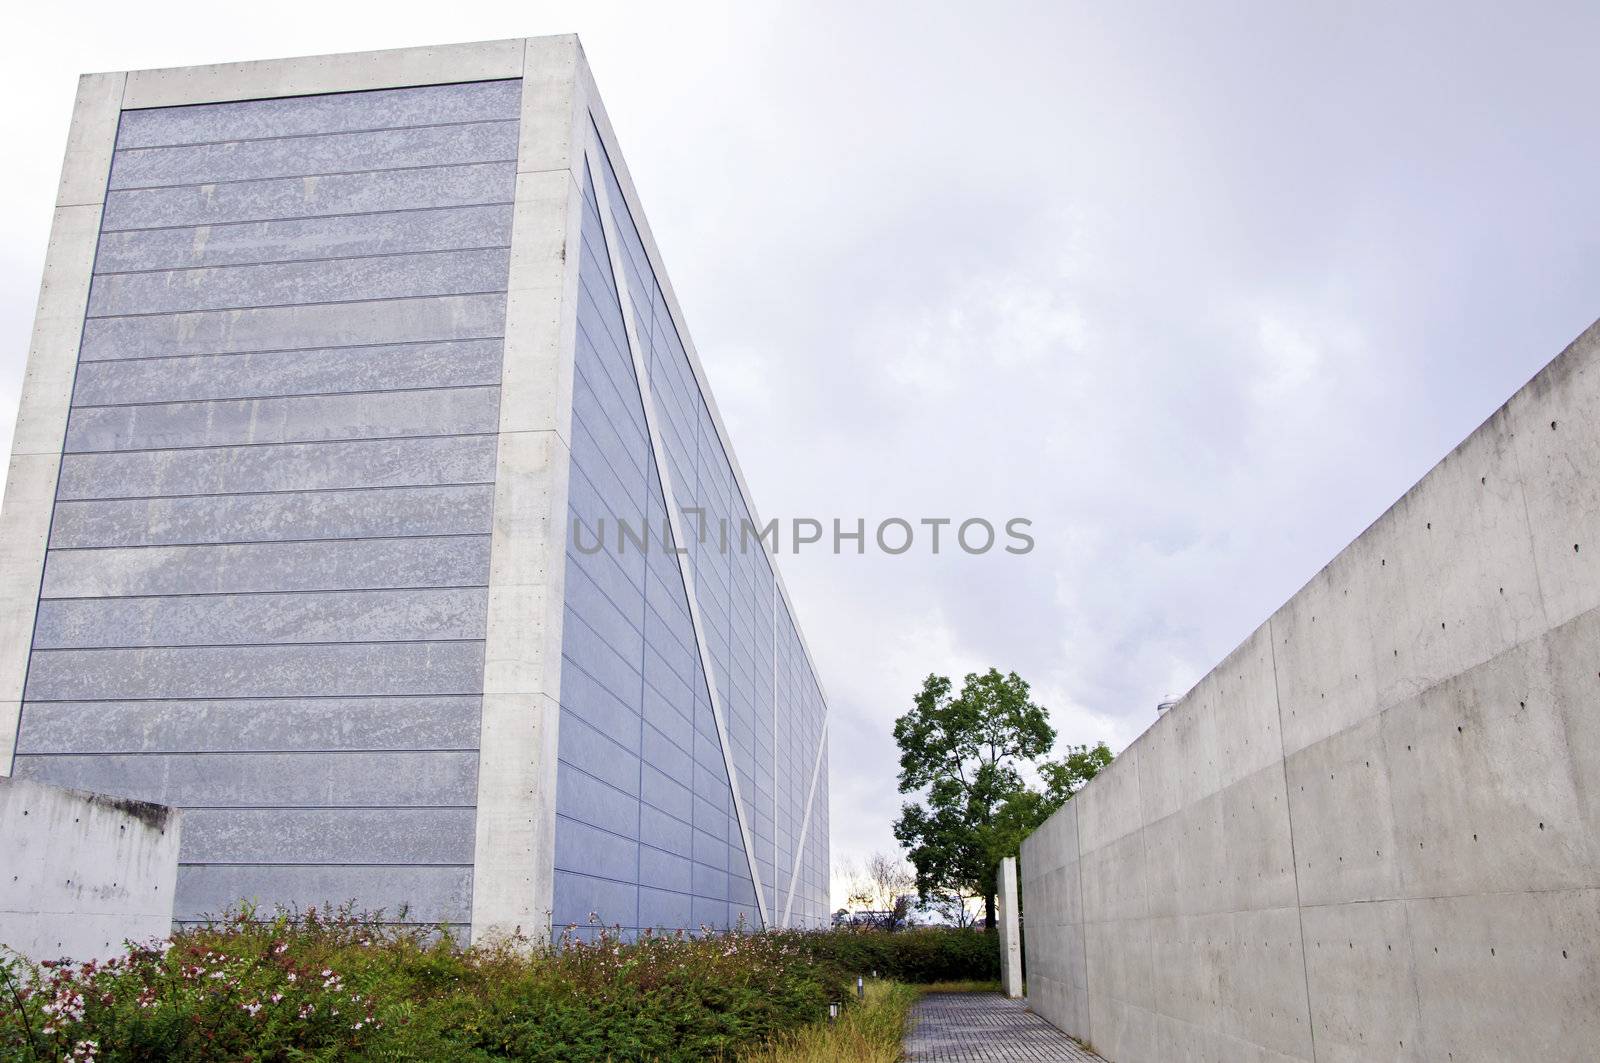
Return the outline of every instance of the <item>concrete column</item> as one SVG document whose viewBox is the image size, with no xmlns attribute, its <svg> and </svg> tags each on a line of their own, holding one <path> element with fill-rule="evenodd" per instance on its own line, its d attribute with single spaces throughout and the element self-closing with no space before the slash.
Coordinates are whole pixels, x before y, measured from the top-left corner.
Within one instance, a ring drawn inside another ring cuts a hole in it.
<svg viewBox="0 0 1600 1063">
<path fill-rule="evenodd" d="M 1006 996 L 1013 999 L 1023 997 L 1023 979 L 1019 913 L 1017 866 L 1015 857 L 1006 857 L 1001 862 L 998 881 L 999 918 L 998 923 L 1000 939 L 1002 988 Z"/>
<path fill-rule="evenodd" d="M 479 762 L 471 937 L 476 942 L 524 934 L 538 940 L 548 933 L 553 900 L 559 707 L 573 367 L 578 302 L 582 148 L 588 124 L 579 73 L 583 58 L 575 36 L 528 39 L 522 69 L 523 102 L 501 393 Z"/>
<path fill-rule="evenodd" d="M 44 268 L 0 518 L 0 776 L 10 776 L 61 459 L 96 246 L 125 84 L 125 74 L 85 74 L 80 80 Z"/>
</svg>

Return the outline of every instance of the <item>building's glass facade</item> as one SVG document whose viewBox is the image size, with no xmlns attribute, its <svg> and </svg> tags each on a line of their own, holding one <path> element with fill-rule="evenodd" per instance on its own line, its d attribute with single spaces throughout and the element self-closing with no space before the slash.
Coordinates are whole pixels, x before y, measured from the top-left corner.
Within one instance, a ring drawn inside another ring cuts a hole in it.
<svg viewBox="0 0 1600 1063">
<path fill-rule="evenodd" d="M 599 148 L 586 182 L 572 438 L 571 510 L 577 538 L 568 549 L 554 921 L 585 931 L 595 923 L 639 929 L 763 924 L 819 926 L 827 912 L 826 762 L 816 771 L 826 707 L 767 556 L 740 531 L 753 521 L 609 160 Z M 723 750 L 677 556 L 662 543 L 666 512 L 607 242 L 596 179 L 603 180 L 633 324 L 694 583 L 693 589 L 729 747 Z M 651 530 L 650 549 L 619 541 L 619 524 Z M 731 759 L 740 800 L 735 803 L 726 767 Z"/>
</svg>

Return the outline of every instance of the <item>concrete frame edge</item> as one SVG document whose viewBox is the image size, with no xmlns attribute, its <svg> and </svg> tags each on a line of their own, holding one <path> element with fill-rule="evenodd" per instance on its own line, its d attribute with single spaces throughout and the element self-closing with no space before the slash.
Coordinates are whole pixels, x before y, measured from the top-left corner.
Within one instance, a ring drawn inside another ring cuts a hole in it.
<svg viewBox="0 0 1600 1063">
<path fill-rule="evenodd" d="M 115 139 L 126 87 L 124 73 L 85 74 L 79 80 L 23 381 L 0 522 L 0 775 L 11 776 L 12 772 L 64 442 Z"/>
<path fill-rule="evenodd" d="M 124 110 L 439 84 L 517 78 L 523 74 L 526 39 L 515 39 L 415 47 L 128 71 Z"/>
<path fill-rule="evenodd" d="M 576 37 L 533 38 L 523 42 L 521 125 L 501 390 L 479 756 L 471 920 L 473 941 L 526 935 L 540 940 L 549 935 L 554 891 L 554 848 L 571 415 L 579 276 L 577 268 L 582 214 L 581 188 L 574 170 L 582 155 L 573 149 L 585 109 Z"/>
</svg>

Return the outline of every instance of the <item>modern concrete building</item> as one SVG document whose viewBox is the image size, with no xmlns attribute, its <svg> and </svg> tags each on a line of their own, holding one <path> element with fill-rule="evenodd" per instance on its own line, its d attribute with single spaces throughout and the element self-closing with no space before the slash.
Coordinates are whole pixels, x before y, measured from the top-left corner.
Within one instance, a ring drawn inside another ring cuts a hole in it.
<svg viewBox="0 0 1600 1063">
<path fill-rule="evenodd" d="M 596 920 L 629 928 L 819 925 L 827 914 L 828 812 L 826 703 L 778 573 L 759 546 L 723 545 L 716 529 L 756 515 L 617 142 L 575 37 L 557 37 L 83 77 L 74 115 L 0 523 L 0 768 L 30 779 L 177 806 L 184 817 L 175 919 L 194 920 L 246 898 L 269 906 L 349 901 L 482 937 Z M 649 526 L 652 542 L 616 534 Z"/>
</svg>

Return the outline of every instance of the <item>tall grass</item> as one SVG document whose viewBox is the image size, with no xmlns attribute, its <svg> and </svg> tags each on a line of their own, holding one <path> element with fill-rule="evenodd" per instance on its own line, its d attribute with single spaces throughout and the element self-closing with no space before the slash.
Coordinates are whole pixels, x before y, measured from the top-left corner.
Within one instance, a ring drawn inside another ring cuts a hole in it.
<svg viewBox="0 0 1600 1063">
<path fill-rule="evenodd" d="M 765 1045 L 740 1056 L 741 1063 L 894 1063 L 900 1055 L 910 1010 L 921 995 L 920 988 L 896 982 L 869 980 L 866 984 L 866 1000 L 844 1011 L 834 1024 L 816 1024 L 782 1035 Z"/>
</svg>

